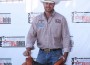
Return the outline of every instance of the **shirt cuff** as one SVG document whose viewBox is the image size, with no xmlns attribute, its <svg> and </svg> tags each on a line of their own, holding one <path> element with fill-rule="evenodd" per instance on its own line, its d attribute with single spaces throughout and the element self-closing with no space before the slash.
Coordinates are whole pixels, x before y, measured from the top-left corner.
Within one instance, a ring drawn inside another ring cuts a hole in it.
<svg viewBox="0 0 90 65">
<path fill-rule="evenodd" d="M 33 48 L 33 45 L 29 44 L 26 44 L 26 48 L 31 47 L 29 48 Z"/>
<path fill-rule="evenodd" d="M 63 48 L 64 52 L 70 52 L 71 50 L 71 48 L 64 48 L 64 50 Z"/>
</svg>

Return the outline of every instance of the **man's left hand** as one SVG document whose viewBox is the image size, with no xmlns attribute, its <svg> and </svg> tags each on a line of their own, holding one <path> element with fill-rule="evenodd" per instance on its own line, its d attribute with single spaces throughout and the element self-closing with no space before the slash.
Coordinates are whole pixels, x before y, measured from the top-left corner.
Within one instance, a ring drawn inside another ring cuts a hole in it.
<svg viewBox="0 0 90 65">
<path fill-rule="evenodd" d="M 65 59 L 61 58 L 53 65 L 64 65 L 65 61 Z"/>
</svg>

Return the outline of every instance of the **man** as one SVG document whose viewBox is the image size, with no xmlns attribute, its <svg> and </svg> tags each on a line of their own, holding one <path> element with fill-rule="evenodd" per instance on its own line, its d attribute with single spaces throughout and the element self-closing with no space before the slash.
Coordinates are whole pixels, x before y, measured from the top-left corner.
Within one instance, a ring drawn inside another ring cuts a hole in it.
<svg viewBox="0 0 90 65">
<path fill-rule="evenodd" d="M 55 13 L 54 6 L 59 3 L 60 0 L 41 0 L 42 4 L 43 3 L 45 11 L 43 11 L 45 12 L 41 14 L 34 18 L 33 22 L 32 23 L 29 31 L 27 37 L 26 48 L 26 52 L 25 50 L 24 55 L 28 55 L 28 51 L 29 52 L 31 51 L 36 40 L 37 40 L 37 46 L 39 47 L 39 51 L 36 61 L 41 64 L 54 65 L 63 65 L 66 61 L 68 54 L 69 53 L 71 48 L 70 41 L 70 36 L 67 23 L 66 19 L 60 14 L 56 12 Z M 63 51 L 65 53 L 62 53 L 62 49 Z"/>
</svg>

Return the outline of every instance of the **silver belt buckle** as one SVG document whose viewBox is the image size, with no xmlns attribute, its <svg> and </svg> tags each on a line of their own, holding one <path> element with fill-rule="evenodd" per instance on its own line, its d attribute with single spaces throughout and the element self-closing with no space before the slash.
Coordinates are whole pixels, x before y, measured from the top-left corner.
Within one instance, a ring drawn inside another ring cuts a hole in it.
<svg viewBox="0 0 90 65">
<path fill-rule="evenodd" d="M 50 50 L 51 49 L 47 48 L 43 50 L 47 53 L 51 52 L 50 51 Z"/>
</svg>

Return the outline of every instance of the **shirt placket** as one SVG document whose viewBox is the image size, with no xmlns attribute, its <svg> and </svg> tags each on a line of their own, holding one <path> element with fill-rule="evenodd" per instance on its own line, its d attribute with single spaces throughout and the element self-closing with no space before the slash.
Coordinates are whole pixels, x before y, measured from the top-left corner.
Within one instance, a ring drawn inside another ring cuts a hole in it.
<svg viewBox="0 0 90 65">
<path fill-rule="evenodd" d="M 46 48 L 50 48 L 50 43 L 51 45 L 50 40 L 50 22 L 52 21 L 52 17 L 51 17 L 47 20 L 46 25 L 46 31 L 47 35 L 46 33 L 47 39 L 46 37 L 47 41 L 47 45 L 48 47 Z"/>
</svg>

